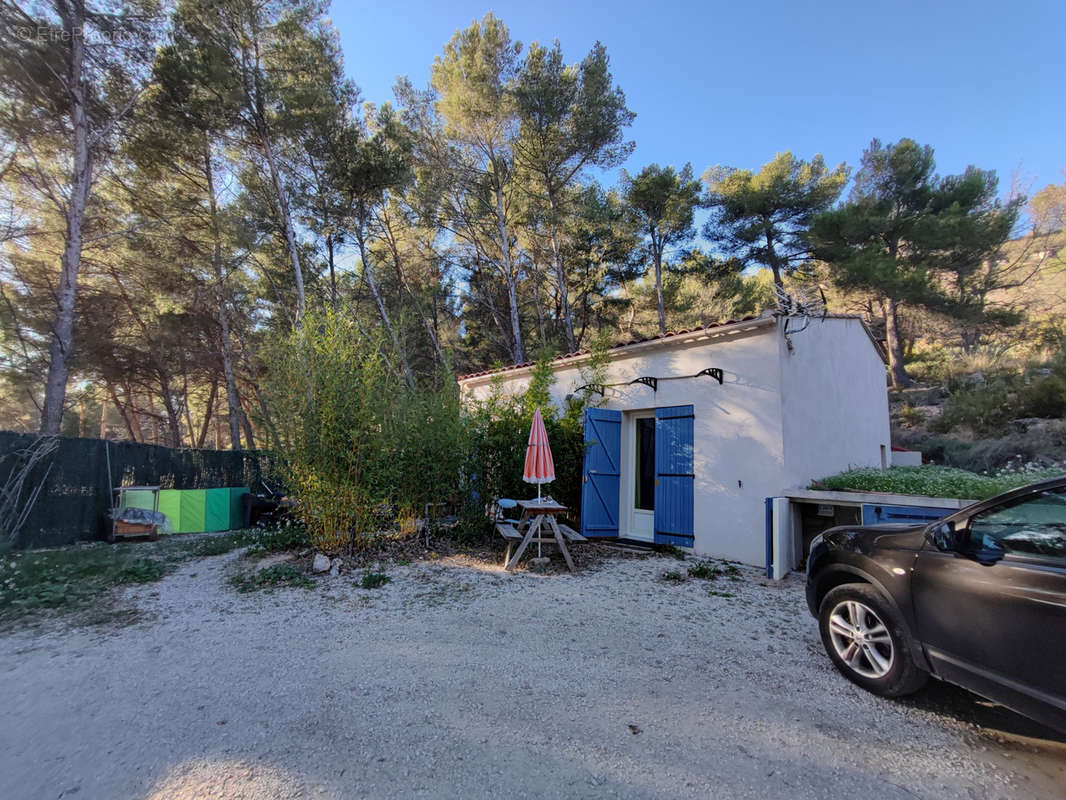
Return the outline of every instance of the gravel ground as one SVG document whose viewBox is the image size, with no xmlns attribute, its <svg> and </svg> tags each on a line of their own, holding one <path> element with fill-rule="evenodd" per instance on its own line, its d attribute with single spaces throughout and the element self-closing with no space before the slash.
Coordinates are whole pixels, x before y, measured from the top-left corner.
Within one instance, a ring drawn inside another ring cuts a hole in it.
<svg viewBox="0 0 1066 800">
<path fill-rule="evenodd" d="M 796 576 L 776 586 L 745 569 L 738 580 L 662 582 L 657 577 L 679 565 L 669 558 L 606 559 L 574 574 L 501 573 L 496 566 L 459 557 L 389 568 L 394 581 L 374 591 L 354 588 L 352 575 L 322 580 L 318 588 L 237 595 L 224 579 L 240 555 L 230 554 L 189 563 L 160 583 L 124 590 L 115 603 L 142 612 L 134 624 L 78 627 L 56 621 L 0 636 L 0 671 L 5 689 L 0 728 L 0 798 L 43 798 L 550 797 L 790 797 L 1061 797 L 1066 795 L 1066 739 L 951 687 L 934 686 L 907 703 L 875 699 L 839 677 L 822 651 Z"/>
</svg>

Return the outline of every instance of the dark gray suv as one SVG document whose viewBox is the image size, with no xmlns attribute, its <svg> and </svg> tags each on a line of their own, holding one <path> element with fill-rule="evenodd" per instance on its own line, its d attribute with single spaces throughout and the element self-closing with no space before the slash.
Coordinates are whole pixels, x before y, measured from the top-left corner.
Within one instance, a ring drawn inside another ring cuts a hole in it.
<svg viewBox="0 0 1066 800">
<path fill-rule="evenodd" d="M 849 680 L 878 695 L 899 696 L 918 690 L 932 674 L 1066 732 L 1066 480 L 1065 476 L 1018 489 L 970 506 L 938 522 L 920 526 L 899 525 L 847 526 L 829 529 L 813 541 L 807 564 L 807 601 L 812 614 L 818 619 L 822 642 L 835 665 Z"/>
</svg>

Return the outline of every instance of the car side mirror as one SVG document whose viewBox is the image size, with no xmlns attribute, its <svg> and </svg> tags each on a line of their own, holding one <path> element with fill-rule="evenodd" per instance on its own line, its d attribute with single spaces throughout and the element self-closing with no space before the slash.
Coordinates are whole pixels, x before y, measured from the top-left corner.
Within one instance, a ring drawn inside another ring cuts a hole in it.
<svg viewBox="0 0 1066 800">
<path fill-rule="evenodd" d="M 943 552 L 953 552 L 958 550 L 961 544 L 961 537 L 953 521 L 946 521 L 937 523 L 929 529 L 928 536 L 936 548 Z"/>
</svg>

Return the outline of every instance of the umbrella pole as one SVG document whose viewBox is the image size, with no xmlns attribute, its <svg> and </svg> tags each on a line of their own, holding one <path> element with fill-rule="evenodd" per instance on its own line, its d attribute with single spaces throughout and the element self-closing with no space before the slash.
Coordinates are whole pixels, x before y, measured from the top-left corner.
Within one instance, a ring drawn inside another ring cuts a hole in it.
<svg viewBox="0 0 1066 800">
<path fill-rule="evenodd" d="M 542 557 L 541 556 L 541 544 L 540 537 L 538 534 L 538 558 Z M 538 481 L 537 487 L 538 485 L 538 504 L 541 499 L 541 485 Z"/>
</svg>

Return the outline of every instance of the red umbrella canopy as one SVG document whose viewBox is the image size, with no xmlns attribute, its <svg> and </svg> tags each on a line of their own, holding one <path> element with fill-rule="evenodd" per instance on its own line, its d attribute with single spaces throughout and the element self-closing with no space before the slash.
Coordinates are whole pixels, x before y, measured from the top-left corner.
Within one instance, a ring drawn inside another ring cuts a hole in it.
<svg viewBox="0 0 1066 800">
<path fill-rule="evenodd" d="M 533 418 L 527 448 L 523 476 L 523 482 L 541 484 L 550 482 L 555 479 L 555 469 L 544 423 L 538 407 Z"/>
</svg>

